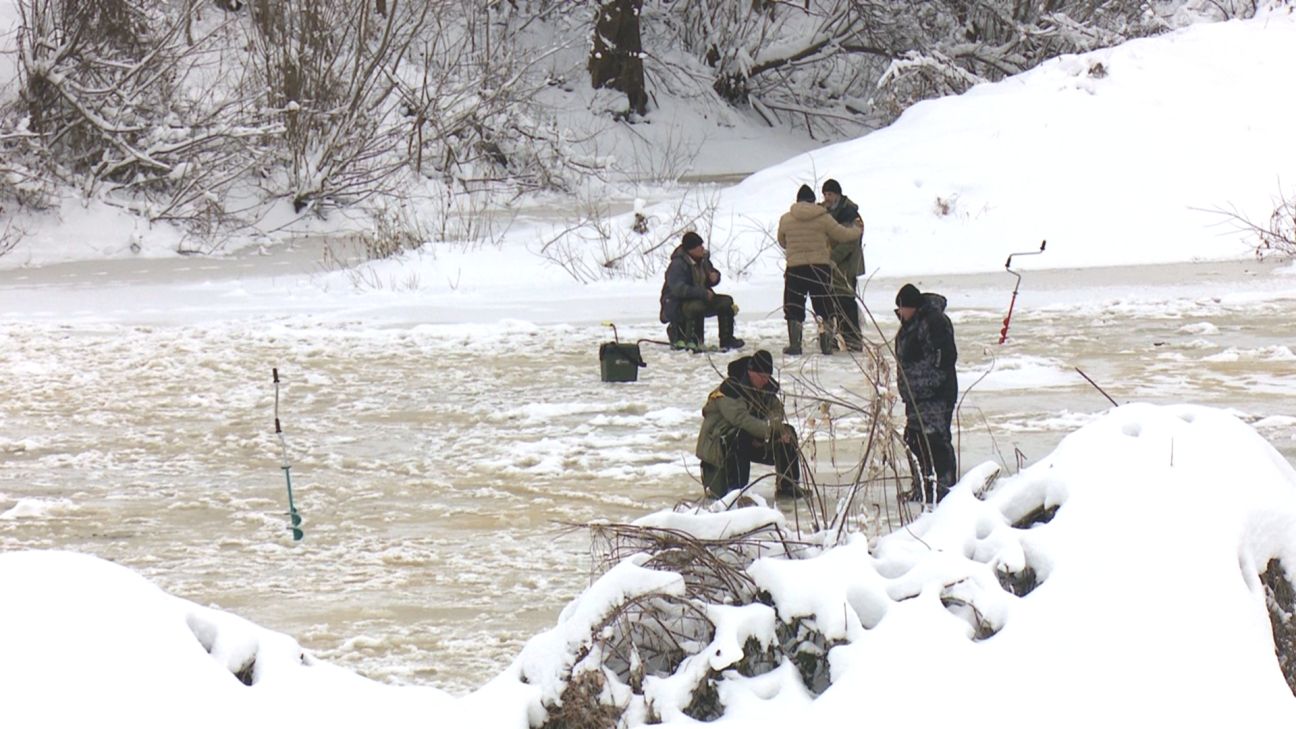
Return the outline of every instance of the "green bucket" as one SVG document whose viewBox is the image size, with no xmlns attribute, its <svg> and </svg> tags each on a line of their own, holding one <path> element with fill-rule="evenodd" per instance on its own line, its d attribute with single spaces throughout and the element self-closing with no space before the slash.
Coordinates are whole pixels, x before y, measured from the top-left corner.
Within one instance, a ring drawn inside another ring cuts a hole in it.
<svg viewBox="0 0 1296 729">
<path fill-rule="evenodd" d="M 600 346 L 599 355 L 601 378 L 603 382 L 632 382 L 637 381 L 639 367 L 647 366 L 642 357 L 639 344 L 633 343 L 605 342 Z"/>
</svg>

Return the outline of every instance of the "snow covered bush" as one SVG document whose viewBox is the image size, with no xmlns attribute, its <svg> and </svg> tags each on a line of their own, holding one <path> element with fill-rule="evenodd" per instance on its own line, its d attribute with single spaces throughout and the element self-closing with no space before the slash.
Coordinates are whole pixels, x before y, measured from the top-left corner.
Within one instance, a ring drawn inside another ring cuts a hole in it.
<svg viewBox="0 0 1296 729">
<path fill-rule="evenodd" d="M 1106 710 L 1080 705 L 1096 696 L 1119 697 L 1137 712 L 1154 711 L 1168 721 L 1246 716 L 1248 721 L 1291 716 L 1296 685 L 1292 623 L 1296 602 L 1287 565 L 1296 553 L 1296 471 L 1252 430 L 1224 412 L 1189 406 L 1121 406 L 1065 439 L 1051 456 L 1014 477 L 999 479 L 995 463 L 972 468 L 937 510 L 875 543 L 860 538 L 830 549 L 797 549 L 784 537 L 786 518 L 777 510 L 723 502 L 711 511 L 663 512 L 601 532 L 629 553 L 564 610 L 555 628 L 529 641 L 511 671 L 537 692 L 530 726 L 627 726 L 700 720 L 732 721 L 734 726 L 778 726 L 781 718 L 833 724 L 866 711 L 879 723 L 912 720 L 917 709 L 924 724 L 1026 725 L 1065 710 L 1069 719 Z M 574 715 L 600 717 L 601 724 L 563 724 Z M 1207 695 L 1235 697 L 1227 707 L 1210 704 Z M 1226 483 L 1231 495 L 1221 502 L 1215 490 Z M 1218 590 L 1183 590 L 1204 583 Z M 584 712 L 565 703 L 580 698 Z M 943 701 L 923 703 L 936 691 Z"/>
<path fill-rule="evenodd" d="M 254 51 L 250 56 L 253 71 L 247 92 L 256 95 L 265 108 L 276 110 L 284 127 L 282 154 L 287 176 L 283 183 L 295 211 L 354 204 L 393 189 L 396 174 L 404 167 L 404 158 L 390 152 L 400 146 L 399 128 L 392 112 L 392 103 L 397 97 L 397 85 L 392 75 L 421 33 L 431 5 L 392 2 L 384 15 L 369 3 L 254 0 L 250 5 L 249 41 Z"/>
<path fill-rule="evenodd" d="M 1275 199 L 1274 208 L 1267 222 L 1258 223 L 1235 209 L 1220 209 L 1216 211 L 1229 223 L 1239 231 L 1254 241 L 1255 253 L 1258 259 L 1273 254 L 1296 256 L 1296 196 L 1289 197 L 1280 190 Z"/>
<path fill-rule="evenodd" d="M 996 81 L 1031 68 L 1050 58 L 1113 46 L 1132 39 L 1152 35 L 1202 19 L 1219 20 L 1250 17 L 1258 11 L 1253 0 L 1141 2 L 1130 0 L 1060 0 L 1044 3 L 1026 3 L 1007 0 L 942 0 L 899 9 L 887 16 L 888 27 L 880 34 L 889 64 L 878 80 L 875 102 L 886 118 L 893 118 L 913 104 L 924 99 L 960 93 L 981 82 Z"/>
<path fill-rule="evenodd" d="M 212 78 L 208 55 L 223 36 L 219 25 L 195 38 L 194 24 L 199 2 L 189 0 L 174 5 L 117 0 L 89 4 L 68 0 L 19 0 L 18 77 L 23 116 L 13 122 L 19 130 L 6 150 L 17 157 L 8 173 L 55 180 L 134 211 L 149 219 L 218 224 L 228 217 L 221 198 L 256 159 L 255 145 L 276 132 L 274 125 L 262 119 L 219 83 L 205 83 L 200 77 Z"/>
<path fill-rule="evenodd" d="M 918 100 L 960 93 L 980 82 L 998 80 L 1060 55 L 1086 51 L 1153 34 L 1200 19 L 1220 20 L 1255 15 L 1257 4 L 1248 0 L 1142 2 L 1134 0 L 1061 0 L 1045 3 L 1026 3 L 1009 0 L 943 0 L 926 4 L 893 0 L 837 0 L 809 3 L 722 3 L 709 0 L 648 0 L 642 9 L 649 81 L 677 94 L 698 93 L 705 85 L 728 104 L 752 110 L 771 124 L 802 124 L 812 137 L 834 137 L 850 130 L 885 125 Z M 682 48 L 687 58 L 669 53 Z"/>
<path fill-rule="evenodd" d="M 436 16 L 430 17 L 406 64 L 397 72 L 404 149 L 414 172 L 473 190 L 500 188 L 511 194 L 521 191 L 575 190 L 582 180 L 607 173 L 607 162 L 581 153 L 581 146 L 590 140 L 557 122 L 545 94 L 559 93 L 568 82 L 566 69 L 575 73 L 571 52 L 585 30 L 583 13 L 570 18 L 571 6 L 547 2 L 443 4 Z"/>
</svg>

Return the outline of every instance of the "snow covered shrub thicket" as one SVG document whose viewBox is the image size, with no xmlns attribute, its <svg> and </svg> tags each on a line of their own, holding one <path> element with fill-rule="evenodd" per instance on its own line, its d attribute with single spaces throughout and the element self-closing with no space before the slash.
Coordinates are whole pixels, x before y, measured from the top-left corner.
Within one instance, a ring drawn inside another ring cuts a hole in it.
<svg viewBox="0 0 1296 729">
<path fill-rule="evenodd" d="M 918 4 L 903 0 L 832 0 L 812 3 L 718 2 L 711 0 L 646 0 L 643 21 L 648 57 L 645 71 L 653 80 L 670 88 L 688 87 L 703 78 L 720 98 L 736 106 L 749 107 L 772 124 L 802 124 L 812 136 L 839 134 L 859 124 L 877 126 L 888 123 L 907 107 L 923 99 L 959 93 L 982 81 L 994 81 L 1030 68 L 1049 58 L 1111 45 L 1160 32 L 1199 18 L 1220 20 L 1254 15 L 1258 8 L 1254 0 L 1170 0 L 1150 3 L 1139 0 L 1055 0 L 1043 3 L 1008 0 L 946 0 Z M 691 56 L 691 63 L 680 63 L 669 51 L 679 48 Z"/>
<path fill-rule="evenodd" d="M 555 81 L 546 61 L 577 36 L 556 3 L 348 2 L 342 0 L 229 3 L 183 0 L 160 3 L 125 0 L 87 3 L 70 0 L 14 0 L 13 40 L 0 49 L 16 58 L 16 92 L 0 112 L 0 198 L 32 209 L 52 206 L 62 189 L 104 199 L 153 221 L 174 221 L 203 237 L 256 221 L 275 200 L 287 201 L 299 212 L 326 214 L 330 208 L 360 204 L 378 193 L 405 198 L 421 176 L 460 188 L 561 189 L 604 168 L 573 151 L 574 140 L 534 100 Z"/>
<path fill-rule="evenodd" d="M 278 132 L 275 122 L 264 119 L 225 85 L 214 82 L 218 75 L 208 65 L 223 36 L 219 26 L 195 33 L 198 0 L 187 0 L 174 6 L 118 0 L 90 3 L 67 0 L 19 0 L 18 49 L 19 108 L 7 115 L 10 134 L 4 134 L 6 164 L 26 177 L 23 189 L 46 190 L 52 182 L 73 186 L 153 220 L 177 220 L 204 225 L 219 224 L 228 216 L 221 198 L 256 161 L 258 146 Z M 48 196 L 37 194 L 18 201 L 39 206 Z"/>
<path fill-rule="evenodd" d="M 404 159 L 389 153 L 398 144 L 397 128 L 389 108 L 398 88 L 391 74 L 419 36 L 429 11 L 429 4 L 393 4 L 384 18 L 370 3 L 315 2 L 304 0 L 257 0 L 252 3 L 249 39 L 255 51 L 251 55 L 251 92 L 263 90 L 262 104 L 281 116 L 284 129 L 282 153 L 287 174 L 286 191 L 296 211 L 325 204 L 353 204 L 387 190 Z"/>
</svg>

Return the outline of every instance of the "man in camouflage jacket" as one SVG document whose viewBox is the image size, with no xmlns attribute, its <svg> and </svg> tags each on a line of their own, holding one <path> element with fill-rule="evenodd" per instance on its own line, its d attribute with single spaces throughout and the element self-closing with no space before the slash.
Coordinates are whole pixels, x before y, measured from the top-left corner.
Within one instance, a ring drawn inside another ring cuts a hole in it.
<svg viewBox="0 0 1296 729">
<path fill-rule="evenodd" d="M 862 351 L 863 338 L 860 327 L 857 297 L 858 277 L 865 273 L 862 238 L 863 224 L 858 205 L 842 193 L 841 185 L 836 179 L 828 179 L 822 184 L 823 206 L 838 224 L 858 227 L 861 236 L 850 242 L 833 244 L 830 255 L 832 267 L 832 293 L 838 318 L 838 330 L 841 334 L 847 349 L 851 351 Z"/>
<path fill-rule="evenodd" d="M 805 495 L 798 485 L 800 468 L 795 430 L 784 422 L 784 408 L 779 396 L 779 385 L 772 377 L 772 356 L 767 350 L 759 350 L 754 355 L 736 359 L 728 366 L 728 376 L 720 386 L 710 394 L 702 410 L 703 421 L 698 438 L 696 454 L 702 463 L 702 477 L 704 485 L 711 496 L 720 498 L 730 491 L 746 487 L 750 480 L 750 463 L 755 462 L 774 466 L 777 476 L 776 495 L 798 497 Z"/>
</svg>

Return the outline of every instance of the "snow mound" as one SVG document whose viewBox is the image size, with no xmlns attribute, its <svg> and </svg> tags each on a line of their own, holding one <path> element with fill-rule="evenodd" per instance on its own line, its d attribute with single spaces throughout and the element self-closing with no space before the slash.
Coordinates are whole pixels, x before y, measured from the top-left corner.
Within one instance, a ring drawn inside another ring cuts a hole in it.
<svg viewBox="0 0 1296 729">
<path fill-rule="evenodd" d="M 6 687 L 3 713 L 5 726 L 40 727 L 95 726 L 109 716 L 140 727 L 173 727 L 180 716 L 187 725 L 210 727 L 304 722 L 321 726 L 364 725 L 384 703 L 403 711 L 433 709 L 447 697 L 430 689 L 398 689 L 377 684 L 312 658 L 290 637 L 260 627 L 234 615 L 170 596 L 132 571 L 90 556 L 65 552 L 19 552 L 0 555 L 0 684 Z"/>
<path fill-rule="evenodd" d="M 1222 411 L 1199 407 L 1134 405 L 1117 408 L 1065 439 L 1046 460 L 1014 476 L 1002 478 L 992 462 L 970 470 L 944 503 L 904 531 L 882 538 L 872 550 L 862 538 L 804 561 L 760 556 L 744 570 L 755 586 L 745 604 L 708 604 L 672 581 L 655 610 L 628 610 L 626 595 L 641 603 L 652 591 L 639 554 L 633 571 L 611 569 L 568 609 L 556 629 L 535 639 L 524 652 L 528 682 L 544 676 L 541 711 L 555 712 L 580 696 L 568 689 L 595 674 L 597 691 L 586 691 L 585 700 L 615 705 L 625 723 L 716 721 L 716 726 L 777 726 L 791 718 L 834 726 L 849 715 L 924 725 L 1033 726 L 1047 716 L 1072 726 L 1099 722 L 1117 705 L 1140 719 L 1186 725 L 1290 722 L 1296 715 L 1290 584 L 1296 569 L 1296 472 L 1251 428 Z M 673 514 L 640 521 L 685 529 L 689 521 Z M 678 640 L 679 653 L 668 661 L 658 642 L 667 634 Z M 713 514 L 696 522 L 707 536 L 715 536 Z M 663 633 L 642 627 L 655 619 L 673 626 Z M 625 610 L 628 626 L 609 617 Z"/>
</svg>

